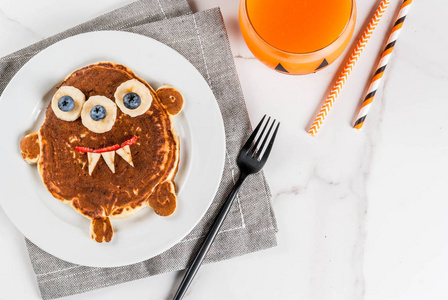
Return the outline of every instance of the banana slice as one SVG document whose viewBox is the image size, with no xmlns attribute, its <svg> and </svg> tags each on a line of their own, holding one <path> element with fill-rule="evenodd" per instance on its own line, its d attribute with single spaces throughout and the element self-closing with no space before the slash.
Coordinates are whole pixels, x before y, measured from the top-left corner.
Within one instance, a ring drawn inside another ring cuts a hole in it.
<svg viewBox="0 0 448 300">
<path fill-rule="evenodd" d="M 148 110 L 151 105 L 152 101 L 152 96 L 149 90 L 143 83 L 136 79 L 132 79 L 122 83 L 116 90 L 114 95 L 117 106 L 121 109 L 122 112 L 132 117 L 135 117 L 144 114 Z"/>
<path fill-rule="evenodd" d="M 124 147 L 117 150 L 116 151 L 117 154 L 119 155 L 127 162 L 133 167 L 134 167 L 134 165 L 132 161 L 132 155 L 130 150 L 130 146 L 128 145 L 124 146 Z"/>
<path fill-rule="evenodd" d="M 101 155 L 112 172 L 113 173 L 115 173 L 115 168 L 114 164 L 115 158 L 115 152 L 113 151 L 108 151 L 110 152 L 105 152 L 101 153 Z"/>
<path fill-rule="evenodd" d="M 53 97 L 51 105 L 54 113 L 60 119 L 66 121 L 73 121 L 77 119 L 80 115 L 85 101 L 85 95 L 78 89 L 74 87 L 70 86 L 61 86 L 57 91 Z"/>
<path fill-rule="evenodd" d="M 81 112 L 82 124 L 88 129 L 93 132 L 98 133 L 103 133 L 111 130 L 115 122 L 117 113 L 117 107 L 113 101 L 104 96 L 91 96 L 85 103 Z"/>
<path fill-rule="evenodd" d="M 89 166 L 88 167 L 89 171 L 89 175 L 93 175 L 92 174 L 101 156 L 101 154 L 99 153 L 90 153 L 89 151 L 88 156 L 88 162 Z"/>
</svg>

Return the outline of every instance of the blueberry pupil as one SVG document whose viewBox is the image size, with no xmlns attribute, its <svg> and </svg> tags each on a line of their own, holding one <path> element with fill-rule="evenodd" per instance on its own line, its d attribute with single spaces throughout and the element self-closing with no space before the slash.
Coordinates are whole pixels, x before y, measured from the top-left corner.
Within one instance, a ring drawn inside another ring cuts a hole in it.
<svg viewBox="0 0 448 300">
<path fill-rule="evenodd" d="M 131 92 L 124 95 L 123 102 L 124 106 L 129 109 L 134 109 L 138 108 L 141 104 L 141 99 L 139 95 L 135 93 Z"/>
<path fill-rule="evenodd" d="M 66 112 L 70 111 L 74 109 L 75 103 L 72 97 L 65 95 L 58 99 L 58 106 L 60 110 Z"/>
<path fill-rule="evenodd" d="M 91 109 L 90 114 L 91 118 L 95 121 L 99 121 L 105 118 L 107 114 L 106 109 L 101 105 L 96 105 Z"/>
</svg>

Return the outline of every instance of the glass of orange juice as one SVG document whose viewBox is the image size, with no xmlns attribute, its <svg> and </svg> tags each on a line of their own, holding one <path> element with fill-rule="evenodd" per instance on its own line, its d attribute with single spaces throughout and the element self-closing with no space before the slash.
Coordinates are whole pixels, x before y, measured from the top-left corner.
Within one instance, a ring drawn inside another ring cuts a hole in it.
<svg viewBox="0 0 448 300">
<path fill-rule="evenodd" d="M 241 0 L 239 14 L 240 27 L 245 41 L 249 48 L 256 58 L 269 67 L 283 73 L 290 74 L 306 74 L 318 71 L 329 65 L 338 58 L 347 46 L 353 34 L 356 21 L 356 5 L 355 0 Z"/>
</svg>

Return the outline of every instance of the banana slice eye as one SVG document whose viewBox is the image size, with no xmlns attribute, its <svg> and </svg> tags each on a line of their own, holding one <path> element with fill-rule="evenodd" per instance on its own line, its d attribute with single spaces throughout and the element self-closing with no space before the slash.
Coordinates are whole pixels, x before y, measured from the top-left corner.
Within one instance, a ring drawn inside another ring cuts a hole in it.
<svg viewBox="0 0 448 300">
<path fill-rule="evenodd" d="M 91 96 L 85 103 L 81 112 L 82 124 L 88 129 L 93 132 L 98 133 L 103 133 L 111 130 L 116 120 L 117 111 L 117 107 L 115 103 L 111 100 L 104 96 Z"/>
<path fill-rule="evenodd" d="M 53 97 L 51 104 L 53 111 L 58 118 L 65 121 L 73 121 L 77 119 L 80 115 L 85 101 L 85 95 L 78 89 L 74 87 L 70 86 L 61 86 L 58 90 Z"/>
<path fill-rule="evenodd" d="M 120 84 L 114 94 L 115 100 L 117 105 L 122 112 L 132 117 L 135 117 L 144 114 L 148 110 L 151 105 L 152 101 L 152 96 L 148 88 L 140 81 L 135 79 L 131 79 Z"/>
</svg>

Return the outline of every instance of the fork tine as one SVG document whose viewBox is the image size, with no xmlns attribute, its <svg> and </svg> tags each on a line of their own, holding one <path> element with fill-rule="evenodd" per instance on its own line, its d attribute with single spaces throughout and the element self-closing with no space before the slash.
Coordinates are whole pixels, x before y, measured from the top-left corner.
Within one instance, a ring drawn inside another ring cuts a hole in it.
<svg viewBox="0 0 448 300">
<path fill-rule="evenodd" d="M 278 123 L 273 134 L 265 151 L 261 160 L 261 162 L 266 162 L 266 160 L 267 160 L 273 145 L 275 138 L 277 134 L 277 132 L 279 128 L 280 122 L 278 122 Z M 261 154 L 261 151 L 260 152 Z"/>
<path fill-rule="evenodd" d="M 250 136 L 247 141 L 242 148 L 242 150 L 243 150 L 247 153 L 251 146 L 253 141 L 263 122 L 266 116 L 265 114 L 258 124 L 253 132 Z"/>
<path fill-rule="evenodd" d="M 253 147 L 252 146 L 252 150 L 250 151 L 253 157 L 257 152 L 258 154 L 258 150 L 257 149 L 260 142 L 261 141 L 265 131 L 269 124 L 271 117 L 268 117 L 268 118 L 265 125 L 264 126 Z"/>
<path fill-rule="evenodd" d="M 261 154 L 268 139 L 274 125 L 276 120 L 274 118 L 274 120 L 269 129 L 265 137 L 264 138 L 262 143 L 259 149 L 257 150 L 256 151 L 256 155 L 255 157 L 259 158 Z"/>
</svg>

